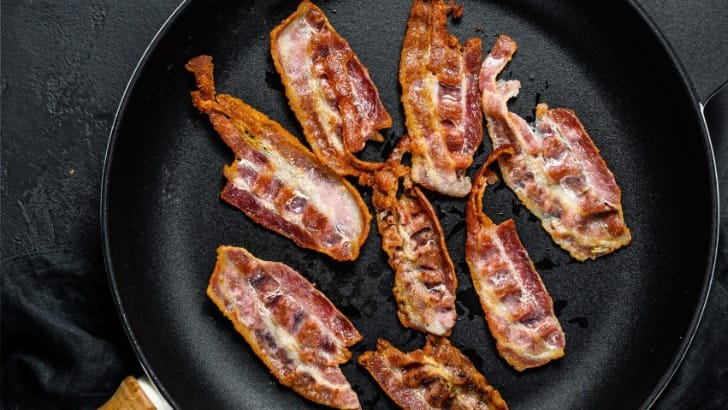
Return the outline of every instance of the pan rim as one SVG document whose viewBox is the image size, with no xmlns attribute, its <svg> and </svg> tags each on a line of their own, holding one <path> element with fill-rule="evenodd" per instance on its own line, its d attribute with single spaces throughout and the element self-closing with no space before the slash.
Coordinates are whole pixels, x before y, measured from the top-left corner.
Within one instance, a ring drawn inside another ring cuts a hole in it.
<svg viewBox="0 0 728 410">
<path fill-rule="evenodd" d="M 111 293 L 114 299 L 114 305 L 123 325 L 125 333 L 144 372 L 151 381 L 155 389 L 162 395 L 172 408 L 181 408 L 176 402 L 171 394 L 162 383 L 150 364 L 131 328 L 130 322 L 121 301 L 121 297 L 115 276 L 111 250 L 111 237 L 109 228 L 108 199 L 109 195 L 110 177 L 119 126 L 127 108 L 131 92 L 147 66 L 148 61 L 162 39 L 172 26 L 189 6 L 193 0 L 182 0 L 167 18 L 152 38 L 141 55 L 123 92 L 121 99 L 114 116 L 105 153 L 101 183 L 100 218 L 101 222 L 102 244 L 104 263 Z"/>
<path fill-rule="evenodd" d="M 705 102 L 699 101 L 696 89 L 686 70 L 674 49 L 658 26 L 642 5 L 635 0 L 628 0 L 628 3 L 645 23 L 664 49 L 673 66 L 677 71 L 682 82 L 690 97 L 690 104 L 693 111 L 693 115 L 698 117 L 705 151 L 708 161 L 710 184 L 712 230 L 710 234 L 711 253 L 709 252 L 703 284 L 698 303 L 693 312 L 693 317 L 681 344 L 670 366 L 660 379 L 650 395 L 648 395 L 641 409 L 649 409 L 654 405 L 668 386 L 682 364 L 693 341 L 703 316 L 713 281 L 718 251 L 718 244 L 720 221 L 720 209 L 718 176 L 715 156 L 704 113 L 704 106 Z"/>
<path fill-rule="evenodd" d="M 628 4 L 656 38 L 680 77 L 681 85 L 688 94 L 693 115 L 700 119 L 699 123 L 704 150 L 709 169 L 709 176 L 712 229 L 710 233 L 710 250 L 703 279 L 703 285 L 687 331 L 668 368 L 639 408 L 649 409 L 657 402 L 679 369 L 691 345 L 701 321 L 708 299 L 713 280 L 718 250 L 718 243 L 720 220 L 719 188 L 715 156 L 704 113 L 704 102 L 699 101 L 695 87 L 673 48 L 655 22 L 637 0 L 626 0 Z M 180 408 L 152 368 L 138 341 L 122 303 L 116 278 L 111 248 L 112 242 L 109 226 L 109 191 L 114 152 L 122 119 L 126 113 L 131 93 L 139 79 L 145 71 L 149 60 L 160 42 L 183 13 L 187 10 L 194 0 L 182 0 L 164 22 L 150 41 L 139 59 L 123 92 L 113 120 L 105 153 L 101 181 L 100 214 L 103 257 L 108 281 L 114 304 L 128 339 L 146 375 L 173 408 Z"/>
</svg>

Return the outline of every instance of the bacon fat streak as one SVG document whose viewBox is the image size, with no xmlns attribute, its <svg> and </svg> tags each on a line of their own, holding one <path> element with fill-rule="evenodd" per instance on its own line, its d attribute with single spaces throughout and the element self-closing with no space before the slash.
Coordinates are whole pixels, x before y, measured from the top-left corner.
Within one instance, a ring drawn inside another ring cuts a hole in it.
<svg viewBox="0 0 728 410">
<path fill-rule="evenodd" d="M 369 232 L 371 216 L 359 193 L 350 183 L 327 168 L 293 136 L 277 123 L 238 99 L 228 95 L 215 93 L 212 59 L 208 56 L 199 56 L 189 61 L 186 68 L 195 74 L 198 90 L 192 92 L 193 104 L 203 113 L 207 114 L 215 129 L 235 154 L 237 160 L 223 170 L 228 182 L 221 195 L 224 200 L 237 207 L 259 224 L 293 240 L 297 245 L 324 253 L 337 260 L 353 260 L 358 257 L 359 251 Z"/>
<path fill-rule="evenodd" d="M 318 403 L 341 409 L 360 409 L 358 398 L 338 366 L 352 358 L 348 348 L 363 338 L 347 318 L 321 293 L 297 272 L 282 263 L 268 262 L 256 258 L 245 249 L 222 245 L 218 250 L 218 258 L 207 290 L 207 294 L 249 344 L 255 353 L 281 383 L 291 388 L 303 397 Z"/>
<path fill-rule="evenodd" d="M 308 1 L 303 1 L 296 11 L 271 32 L 271 53 L 277 70 L 281 77 L 290 105 L 302 127 L 306 138 L 316 155 L 333 170 L 341 175 L 358 175 L 363 171 L 370 171 L 380 168 L 381 164 L 362 161 L 353 154 L 362 150 L 368 140 L 384 141 L 378 130 L 391 127 L 392 121 L 381 101 L 377 90 L 369 76 L 368 70 L 363 66 L 345 39 L 340 36 L 329 23 L 323 11 Z"/>
<path fill-rule="evenodd" d="M 564 355 L 565 336 L 554 312 L 552 300 L 518 236 L 512 218 L 496 226 L 483 211 L 482 202 L 488 179 L 495 180 L 495 175 L 487 168 L 499 155 L 509 155 L 506 150 L 512 152 L 511 147 L 493 153 L 475 178 L 473 189 L 466 207 L 466 222 L 467 228 L 466 257 L 475 289 L 479 297 L 491 333 L 495 339 L 498 352 L 512 367 L 519 371 L 545 364 Z"/>
<path fill-rule="evenodd" d="M 479 80 L 482 93 L 482 107 L 488 123 L 488 130 L 494 150 L 506 146 L 513 147 L 513 154 L 500 156 L 498 162 L 504 180 L 528 209 L 541 220 L 541 224 L 557 244 L 570 253 L 573 258 L 582 261 L 610 253 L 631 242 L 631 234 L 624 221 L 620 189 L 598 150 L 573 111 L 566 109 L 549 109 L 546 104 L 539 104 L 536 109 L 535 131 L 522 118 L 508 110 L 507 101 L 518 94 L 520 82 L 516 80 L 497 81 L 496 77 L 510 61 L 517 48 L 515 41 L 504 35 L 500 35 L 491 51 L 483 62 Z"/>
<path fill-rule="evenodd" d="M 403 148 L 407 140 L 406 135 L 388 161 L 385 167 L 372 176 L 362 176 L 359 182 L 373 187 L 372 202 L 376 209 L 376 217 L 379 231 L 382 237 L 382 247 L 389 257 L 389 264 L 396 271 L 393 291 L 398 307 L 398 318 L 404 326 L 420 331 L 440 335 L 449 335 L 456 322 L 455 295 L 457 284 L 454 266 L 447 250 L 444 233 L 434 209 L 421 190 L 413 186 L 409 178 L 409 169 L 400 163 Z M 397 196 L 400 178 L 404 183 L 402 194 Z"/>
<path fill-rule="evenodd" d="M 471 361 L 449 342 L 447 338 L 428 335 L 424 349 L 405 354 L 383 339 L 378 340 L 377 351 L 366 352 L 359 356 L 358 362 L 366 368 L 389 397 L 404 409 L 501 410 L 508 408 L 498 391 L 488 384 L 485 378 L 474 366 Z"/>
<path fill-rule="evenodd" d="M 447 4 L 442 0 L 415 0 L 411 10 L 401 56 L 399 75 L 407 130 L 412 142 L 412 179 L 428 189 L 452 196 L 465 197 L 470 190 L 471 182 L 465 173 L 472 163 L 474 153 L 482 140 L 482 116 L 478 86 L 478 75 L 482 51 L 480 38 L 470 38 L 462 47 L 454 36 L 447 34 L 447 16 L 450 12 L 461 13 L 461 8 Z"/>
</svg>

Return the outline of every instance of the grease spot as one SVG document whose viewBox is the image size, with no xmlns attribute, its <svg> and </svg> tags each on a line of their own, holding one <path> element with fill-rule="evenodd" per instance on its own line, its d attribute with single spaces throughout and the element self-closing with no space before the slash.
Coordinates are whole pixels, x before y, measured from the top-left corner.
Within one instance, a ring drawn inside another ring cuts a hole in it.
<svg viewBox="0 0 728 410">
<path fill-rule="evenodd" d="M 392 295 L 392 285 L 389 280 L 381 280 L 378 285 L 378 291 L 380 295 L 387 297 L 391 297 Z"/>
<path fill-rule="evenodd" d="M 572 324 L 576 323 L 581 328 L 587 328 L 588 326 L 588 321 L 586 317 L 575 317 L 573 318 L 568 320 L 568 323 Z"/>
<path fill-rule="evenodd" d="M 492 188 L 494 192 L 497 192 L 505 188 L 507 186 L 502 182 L 502 178 L 499 178 L 495 185 Z"/>
<path fill-rule="evenodd" d="M 462 261 L 457 264 L 457 265 L 461 272 L 470 272 L 467 262 L 463 261 Z"/>
<path fill-rule="evenodd" d="M 380 152 L 379 152 L 381 160 L 387 160 L 391 152 L 394 148 L 399 138 L 394 131 L 390 131 L 385 138 L 385 141 L 381 145 Z"/>
<path fill-rule="evenodd" d="M 559 265 L 553 262 L 550 258 L 546 257 L 545 257 L 540 261 L 535 263 L 534 266 L 535 266 L 537 270 L 549 270 L 559 266 Z"/>
<path fill-rule="evenodd" d="M 342 306 L 341 309 L 344 314 L 350 319 L 358 319 L 362 317 L 362 315 L 358 308 L 352 305 L 348 305 L 346 306 Z"/>
<path fill-rule="evenodd" d="M 364 404 L 363 408 L 374 408 L 380 401 L 380 400 L 379 396 L 375 396 L 371 399 L 365 400 L 361 400 L 361 404 Z"/>
<path fill-rule="evenodd" d="M 471 348 L 461 348 L 460 350 L 468 357 L 477 369 L 481 369 L 483 366 L 483 358 L 479 355 L 475 349 Z"/>
<path fill-rule="evenodd" d="M 381 265 L 377 262 L 373 262 L 369 264 L 368 264 L 366 268 L 366 275 L 370 278 L 375 279 L 381 277 L 384 272 L 384 270 L 380 268 Z"/>
<path fill-rule="evenodd" d="M 459 315 L 466 315 L 470 321 L 474 320 L 475 316 L 482 316 L 482 312 L 479 299 L 476 292 L 472 289 L 457 292 L 456 303 L 456 310 Z"/>
<path fill-rule="evenodd" d="M 406 343 L 409 344 L 417 340 L 418 340 L 420 334 L 418 332 L 414 331 L 408 329 L 407 333 L 408 335 L 406 339 Z"/>
<path fill-rule="evenodd" d="M 561 316 L 563 309 L 567 306 L 568 302 L 565 300 L 555 300 L 554 303 L 554 311 L 556 316 L 559 317 Z"/>
<path fill-rule="evenodd" d="M 278 74 L 272 71 L 266 69 L 265 76 L 265 81 L 268 87 L 276 91 L 283 92 L 284 90 L 282 83 Z"/>
<path fill-rule="evenodd" d="M 512 203 L 511 210 L 513 214 L 513 215 L 518 216 L 520 215 L 521 211 L 523 208 L 523 206 L 518 200 L 512 199 Z"/>
<path fill-rule="evenodd" d="M 461 217 L 464 217 L 465 215 L 465 214 L 464 210 L 458 207 L 454 206 L 453 206 L 449 209 L 448 213 L 455 214 Z"/>
<path fill-rule="evenodd" d="M 463 219 L 454 224 L 451 229 L 449 233 L 446 234 L 446 239 L 450 239 L 452 236 L 460 231 L 464 230 L 466 226 L 465 220 Z"/>
</svg>

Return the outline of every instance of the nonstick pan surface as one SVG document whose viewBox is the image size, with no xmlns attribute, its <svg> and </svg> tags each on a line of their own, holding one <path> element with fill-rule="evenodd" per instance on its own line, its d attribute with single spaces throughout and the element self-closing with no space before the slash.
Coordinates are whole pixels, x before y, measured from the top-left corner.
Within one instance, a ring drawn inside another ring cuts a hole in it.
<svg viewBox="0 0 728 410">
<path fill-rule="evenodd" d="M 556 245 L 504 184 L 490 188 L 485 195 L 485 211 L 497 222 L 512 218 L 552 297 L 567 340 L 565 357 L 541 368 L 517 373 L 497 355 L 464 261 L 464 201 L 427 193 L 440 216 L 459 281 L 457 296 L 458 321 L 451 338 L 514 409 L 648 408 L 665 386 L 686 351 L 702 311 L 712 272 L 717 239 L 717 207 L 714 165 L 698 103 L 669 50 L 634 6 L 623 2 L 539 1 L 512 0 L 504 1 L 463 1 L 465 16 L 449 28 L 459 39 L 481 36 L 486 54 L 498 33 L 506 33 L 518 42 L 519 50 L 501 78 L 522 80 L 521 94 L 510 103 L 511 110 L 530 120 L 537 102 L 576 110 L 622 188 L 624 215 L 634 237 L 630 246 L 595 261 L 577 263 Z M 377 338 L 384 338 L 406 352 L 422 347 L 424 335 L 400 326 L 392 293 L 393 279 L 375 224 L 357 262 L 339 263 L 323 255 L 296 247 L 291 241 L 261 228 L 218 197 L 225 182 L 221 168 L 234 157 L 203 116 L 192 107 L 189 95 L 195 84 L 183 63 L 202 52 L 214 57 L 217 90 L 242 98 L 299 136 L 303 135 L 289 107 L 269 53 L 269 31 L 298 6 L 296 1 L 191 1 L 184 3 L 155 38 L 130 82 L 112 130 L 103 181 L 102 208 L 106 261 L 113 293 L 131 341 L 147 373 L 170 402 L 178 408 L 317 408 L 278 383 L 205 294 L 219 244 L 243 246 L 262 259 L 284 262 L 305 275 L 349 317 L 364 337 L 343 369 L 367 410 L 396 407 L 354 361 L 361 352 L 374 349 Z M 385 143 L 366 148 L 364 159 L 382 161 L 405 131 L 397 74 L 410 1 L 317 1 L 367 67 L 394 122 Z M 480 167 L 491 148 L 486 135 L 470 174 Z M 367 204 L 372 192 L 360 189 Z"/>
</svg>

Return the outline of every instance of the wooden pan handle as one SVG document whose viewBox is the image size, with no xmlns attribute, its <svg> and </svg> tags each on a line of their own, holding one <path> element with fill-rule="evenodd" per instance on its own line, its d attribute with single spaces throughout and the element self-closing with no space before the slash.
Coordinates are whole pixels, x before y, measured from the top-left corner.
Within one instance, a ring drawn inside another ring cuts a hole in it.
<svg viewBox="0 0 728 410">
<path fill-rule="evenodd" d="M 112 397 L 104 404 L 98 410 L 156 410 L 156 408 L 144 392 L 137 379 L 132 376 L 127 376 L 121 383 Z"/>
</svg>

